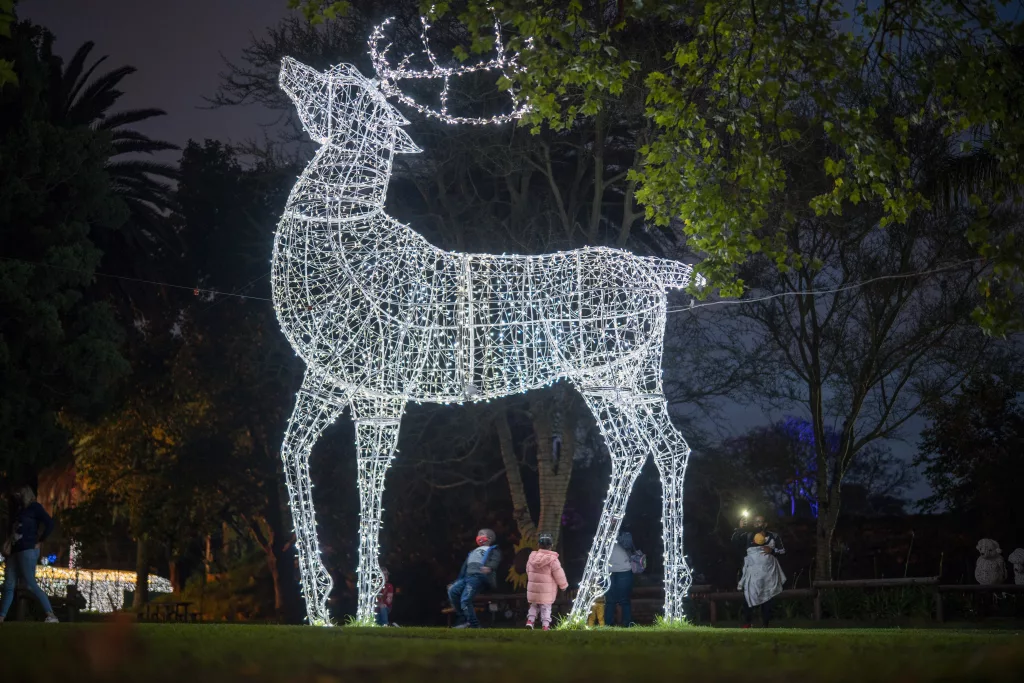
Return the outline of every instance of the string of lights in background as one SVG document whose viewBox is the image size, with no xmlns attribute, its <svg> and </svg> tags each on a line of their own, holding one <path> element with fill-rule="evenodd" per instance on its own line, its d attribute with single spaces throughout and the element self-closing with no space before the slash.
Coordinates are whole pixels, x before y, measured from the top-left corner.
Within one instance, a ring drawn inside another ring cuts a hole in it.
<svg viewBox="0 0 1024 683">
<path fill-rule="evenodd" d="M 384 212 L 394 154 L 420 152 L 403 128 L 409 122 L 386 98 L 391 97 L 446 123 L 500 123 L 520 117 L 527 109 L 511 92 L 512 112 L 484 119 L 459 116 L 449 110 L 449 83 L 454 76 L 519 68 L 504 52 L 499 25 L 495 24 L 497 58 L 473 66 L 441 67 L 427 40 L 428 22 L 423 18 L 422 55 L 430 68 L 413 69 L 411 54 L 390 67 L 387 57 L 391 45 L 378 50 L 386 23 L 372 33 L 368 49 L 379 80 L 366 79 L 353 65 L 340 64 L 322 73 L 284 57 L 279 82 L 295 103 L 303 128 L 321 146 L 293 188 L 276 233 L 271 275 L 274 305 L 282 330 L 308 368 L 284 437 L 282 451 L 307 614 L 311 624 L 331 624 L 327 603 L 333 582 L 321 559 L 308 458 L 319 435 L 348 407 L 355 423 L 360 517 L 356 624 L 372 625 L 375 599 L 384 582 L 378 561 L 385 473 L 394 457 L 401 418 L 408 401 L 450 404 L 494 399 L 568 380 L 582 392 L 596 419 L 612 456 L 613 474 L 597 531 L 569 623 L 583 625 L 594 601 L 607 590 L 610 556 L 634 481 L 647 457 L 655 457 L 664 488 L 666 618 L 678 620 L 690 577 L 682 546 L 682 493 L 688 446 L 670 422 L 660 379 L 668 288 L 686 288 L 693 274 L 689 265 L 602 247 L 531 256 L 457 253 L 441 250 Z M 400 80 L 425 79 L 441 82 L 440 112 L 420 105 L 399 91 Z"/>
<path fill-rule="evenodd" d="M 114 612 L 124 608 L 125 591 L 135 591 L 137 576 L 135 572 L 100 569 L 96 570 L 58 567 L 44 565 L 36 568 L 36 581 L 48 596 L 64 598 L 68 596 L 68 587 L 72 585 L 85 600 L 85 606 L 82 611 L 105 613 Z M 172 589 L 169 580 L 158 576 L 150 575 L 148 581 L 150 594 L 171 593 Z M 0 583 L 4 578 L 5 565 L 0 562 Z"/>
</svg>

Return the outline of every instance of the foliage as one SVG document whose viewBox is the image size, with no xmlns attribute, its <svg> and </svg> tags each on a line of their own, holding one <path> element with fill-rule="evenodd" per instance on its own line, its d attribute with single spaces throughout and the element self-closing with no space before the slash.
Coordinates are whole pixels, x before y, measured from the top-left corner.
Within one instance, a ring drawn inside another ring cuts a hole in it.
<svg viewBox="0 0 1024 683">
<path fill-rule="evenodd" d="M 11 37 L 11 26 L 15 20 L 14 8 L 16 0 L 0 0 L 0 39 Z M 14 62 L 9 59 L 0 59 L 0 88 L 7 84 L 16 86 L 18 82 L 18 77 L 14 67 Z"/>
<path fill-rule="evenodd" d="M 224 501 L 216 518 L 256 544 L 264 554 L 275 588 L 275 607 L 279 618 L 285 618 L 294 594 L 286 584 L 292 559 L 287 551 L 291 527 L 282 509 L 279 439 L 302 368 L 280 332 L 269 303 L 268 257 L 275 221 L 292 180 L 288 169 L 265 162 L 248 169 L 241 168 L 234 149 L 210 140 L 201 145 L 191 141 L 183 151 L 176 201 L 179 207 L 177 231 L 186 247 L 184 267 L 194 281 L 220 293 L 189 298 L 176 325 L 187 349 L 185 361 L 197 383 L 216 406 L 215 429 L 232 436 L 240 452 L 238 460 L 218 483 Z M 210 457 L 231 460 L 229 452 L 220 451 Z"/>
<path fill-rule="evenodd" d="M 331 20 L 346 16 L 350 9 L 350 3 L 343 0 L 288 0 L 288 8 L 299 10 L 310 24 L 315 25 Z"/>
<path fill-rule="evenodd" d="M 166 602 L 189 601 L 193 603 L 192 609 L 202 613 L 204 621 L 227 622 L 271 621 L 277 616 L 273 609 L 273 590 L 272 579 L 262 556 L 253 556 L 237 562 L 229 571 L 208 578 L 201 573 L 189 580 L 181 594 L 170 594 L 154 598 L 153 602 Z"/>
<path fill-rule="evenodd" d="M 967 515 L 995 538 L 997 533 L 1007 534 L 1005 543 L 1024 527 L 1024 513 L 1021 509 L 1018 483 L 1024 475 L 1024 401 L 1020 399 L 1019 383 L 992 375 L 978 375 L 971 378 L 960 391 L 930 406 L 925 414 L 930 424 L 921 434 L 916 464 L 924 467 L 924 474 L 934 493 L 922 502 L 926 511 L 944 507 L 958 514 Z"/>
<path fill-rule="evenodd" d="M 155 268 L 167 270 L 166 257 L 181 249 L 170 250 L 177 242 L 169 216 L 174 206 L 171 183 L 178 177 L 175 165 L 151 159 L 153 155 L 178 148 L 171 143 L 152 139 L 134 127 L 167 113 L 157 108 L 144 108 L 113 111 L 123 95 L 123 80 L 137 71 L 133 66 L 122 66 L 104 73 L 96 72 L 106 60 L 104 56 L 89 62 L 94 45 L 91 41 L 83 44 L 66 63 L 54 62 L 51 66 L 49 78 L 50 119 L 56 124 L 65 127 L 86 127 L 105 134 L 110 142 L 110 153 L 105 167 L 114 193 L 128 207 L 128 218 L 121 230 L 105 234 L 99 245 L 104 254 L 104 271 L 151 279 Z M 150 297 L 135 296 L 131 306 Z"/>
<path fill-rule="evenodd" d="M 127 523 L 133 538 L 158 540 L 176 557 L 191 539 L 199 537 L 217 523 L 216 510 L 224 503 L 218 494 L 217 485 L 231 470 L 232 462 L 226 458 L 211 458 L 212 451 L 232 448 L 210 426 L 214 408 L 205 396 L 180 381 L 174 382 L 172 371 L 163 376 L 164 367 L 153 368 L 150 382 L 137 381 L 122 405 L 94 423 L 75 425 L 74 446 L 78 485 L 83 498 L 75 513 L 80 516 L 91 516 L 90 508 L 98 506 L 111 512 L 115 521 L 122 520 Z M 106 533 L 101 529 L 80 525 L 73 535 L 83 543 L 95 543 Z"/>
<path fill-rule="evenodd" d="M 824 617 L 845 620 L 884 621 L 902 618 L 911 618 L 928 619 L 932 617 L 934 606 L 934 592 L 925 587 L 901 587 L 899 588 L 865 589 L 829 589 L 821 591 L 821 601 Z"/>
<path fill-rule="evenodd" d="M 817 451 L 813 426 L 809 421 L 800 418 L 788 417 L 769 426 L 753 428 L 743 435 L 726 440 L 709 454 L 710 463 L 702 463 L 700 474 L 727 497 L 729 513 L 743 505 L 759 512 L 758 504 L 768 505 L 766 510 L 783 516 L 808 515 L 817 517 L 818 511 Z M 866 445 L 851 466 L 843 482 L 849 493 L 855 486 L 864 489 L 867 495 L 863 509 L 845 511 L 853 513 L 891 512 L 895 500 L 895 508 L 902 509 L 897 497 L 912 480 L 912 473 L 908 471 L 905 464 L 894 457 L 888 447 L 876 443 Z M 834 429 L 825 428 L 826 448 L 830 469 L 835 469 L 841 438 Z"/>
<path fill-rule="evenodd" d="M 141 227 L 149 227 L 154 217 L 172 207 L 168 181 L 176 178 L 174 165 L 149 162 L 124 156 L 142 154 L 151 155 L 158 152 L 178 149 L 174 144 L 153 139 L 129 127 L 167 114 L 163 110 L 152 108 L 134 109 L 115 112 L 110 111 L 123 95 L 122 80 L 136 72 L 135 67 L 125 66 L 94 76 L 97 69 L 108 57 L 103 56 L 87 64 L 95 44 L 90 41 L 81 45 L 67 63 L 51 73 L 51 116 L 54 122 L 68 127 L 87 126 L 109 133 L 113 151 L 108 168 L 118 194 L 128 203 Z"/>
<path fill-rule="evenodd" d="M 838 216 L 805 217 L 788 232 L 789 249 L 801 256 L 801 265 L 782 273 L 768 256 L 752 258 L 743 272 L 765 294 L 733 309 L 770 352 L 760 393 L 769 406 L 789 410 L 798 404 L 813 428 L 819 510 L 817 576 L 828 575 L 830 538 L 839 513 L 844 483 L 869 444 L 898 436 L 902 427 L 927 405 L 954 390 L 981 365 L 996 363 L 1006 348 L 984 338 L 969 316 L 981 298 L 976 289 L 985 268 L 974 259 L 963 227 L 977 216 L 975 209 L 953 205 L 913 213 L 881 231 L 878 224 L 886 209 L 877 202 L 863 202 Z M 943 175 L 949 147 L 940 126 L 922 126 L 910 129 L 907 148 L 917 175 L 911 189 L 922 189 Z M 825 151 L 820 142 L 786 161 L 788 175 L 799 179 Z M 900 98 L 892 95 L 884 116 L 892 121 L 905 114 Z M 1009 207 L 992 215 L 1003 225 L 1014 225 L 1020 214 Z M 807 190 L 818 191 L 813 171 L 807 179 Z M 837 448 L 831 447 L 830 428 L 839 436 Z"/>
<path fill-rule="evenodd" d="M 739 266 L 761 253 L 784 274 L 805 264 L 786 238 L 787 232 L 808 217 L 839 216 L 866 201 L 879 205 L 878 225 L 899 225 L 945 196 L 969 201 L 980 210 L 963 232 L 988 265 L 975 317 L 991 332 L 1002 335 L 1023 325 L 1019 301 L 1024 292 L 1024 258 L 1017 228 L 991 227 L 986 216 L 1010 198 L 1018 201 L 1024 173 L 1024 132 L 1015 98 L 1022 80 L 1024 24 L 1003 19 L 994 0 L 917 0 L 901 3 L 844 3 L 837 0 L 758 0 L 748 3 L 705 0 L 683 10 L 668 0 L 610 3 L 592 1 L 470 0 L 465 3 L 423 3 L 435 16 L 455 11 L 470 31 L 467 55 L 493 50 L 493 11 L 515 31 L 508 45 L 520 54 L 521 69 L 504 78 L 533 108 L 526 121 L 536 132 L 543 123 L 556 130 L 570 130 L 583 117 L 599 116 L 622 99 L 643 98 L 651 131 L 630 174 L 649 221 L 666 226 L 678 219 L 691 247 L 704 254 L 701 270 L 725 297 L 740 295 L 746 287 Z M 911 163 L 911 128 L 938 123 L 947 140 L 960 146 L 950 163 L 963 169 L 983 157 L 987 162 L 930 194 L 914 183 L 920 169 Z M 786 167 L 785 156 L 817 140 L 825 141 L 829 150 L 810 166 L 821 183 L 811 195 Z M 886 89 L 898 93 L 907 113 L 894 118 L 886 115 Z M 647 38 L 648 49 L 637 51 L 637 35 Z M 670 37 L 668 47 L 649 37 Z"/>
<path fill-rule="evenodd" d="M 700 627 L 685 619 L 673 620 L 666 620 L 662 615 L 656 616 L 654 624 L 651 628 L 659 630 L 680 631 L 688 631 Z"/>
<path fill-rule="evenodd" d="M 133 538 L 157 542 L 173 565 L 183 559 L 197 560 L 199 540 L 220 531 L 225 524 L 243 537 L 254 536 L 263 543 L 277 589 L 277 562 L 288 537 L 280 532 L 276 449 L 267 446 L 266 430 L 281 421 L 288 388 L 278 382 L 291 376 L 277 371 L 288 345 L 278 337 L 270 307 L 237 305 L 246 299 L 232 298 L 233 306 L 224 306 L 224 298 L 196 297 L 190 293 L 176 305 L 153 307 L 135 324 L 134 373 L 120 403 L 97 422 L 76 424 L 76 458 L 83 498 L 69 521 L 85 546 L 99 542 L 95 535 L 113 519 L 128 523 Z M 266 248 L 274 212 L 262 206 L 276 197 L 260 173 L 243 173 L 229 149 L 213 142 L 205 147 L 190 145 L 183 154 L 181 179 L 174 202 L 180 207 L 175 230 L 186 246 L 185 258 L 176 265 L 195 282 L 227 290 L 260 280 L 266 271 Z M 282 611 L 285 591 L 275 591 L 275 605 Z M 106 525 L 93 524 L 106 513 Z"/>
<path fill-rule="evenodd" d="M 10 476 L 31 476 L 31 471 L 47 465 L 64 451 L 66 440 L 56 418 L 61 411 L 82 412 L 96 406 L 128 368 L 121 353 L 122 334 L 108 305 L 92 297 L 93 273 L 102 256 L 95 241 L 124 221 L 124 206 L 114 195 L 104 164 L 110 153 L 109 134 L 80 127 L 68 128 L 50 122 L 48 70 L 57 60 L 50 50 L 52 38 L 38 27 L 19 23 L 10 38 L 0 38 L 0 55 L 14 57 L 20 86 L 0 91 L 0 242 L 0 311 L 0 382 L 5 387 L 0 402 L 0 468 Z"/>
</svg>

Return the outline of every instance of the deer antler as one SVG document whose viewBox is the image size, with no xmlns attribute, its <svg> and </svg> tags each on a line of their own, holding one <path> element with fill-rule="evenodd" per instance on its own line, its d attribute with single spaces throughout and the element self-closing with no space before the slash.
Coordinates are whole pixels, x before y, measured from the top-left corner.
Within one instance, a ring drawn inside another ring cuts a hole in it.
<svg viewBox="0 0 1024 683">
<path fill-rule="evenodd" d="M 501 35 L 501 27 L 496 15 L 494 24 L 496 57 L 488 61 L 475 64 L 446 67 L 440 65 L 429 44 L 428 33 L 430 25 L 426 17 L 421 15 L 423 52 L 431 65 L 431 69 L 414 69 L 409 66 L 412 54 L 405 55 L 394 68 L 389 65 L 387 57 L 391 44 L 386 45 L 382 50 L 377 47 L 384 37 L 384 29 L 393 19 L 387 19 L 373 31 L 368 43 L 370 56 L 376 73 L 380 81 L 380 87 L 385 96 L 392 97 L 426 115 L 453 124 L 476 124 L 503 123 L 520 118 L 529 110 L 529 105 L 518 101 L 514 90 L 508 89 L 513 105 L 513 111 L 486 119 L 456 116 L 448 113 L 448 93 L 451 78 L 481 71 L 517 72 L 520 68 L 515 55 L 506 55 Z M 436 111 L 417 102 L 400 90 L 398 82 L 404 79 L 442 79 L 443 83 L 440 95 L 441 109 Z"/>
</svg>

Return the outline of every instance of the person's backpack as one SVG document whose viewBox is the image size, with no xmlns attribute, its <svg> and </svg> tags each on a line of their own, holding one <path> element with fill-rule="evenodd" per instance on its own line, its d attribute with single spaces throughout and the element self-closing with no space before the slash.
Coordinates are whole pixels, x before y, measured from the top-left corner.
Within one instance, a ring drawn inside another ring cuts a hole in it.
<svg viewBox="0 0 1024 683">
<path fill-rule="evenodd" d="M 645 571 L 647 563 L 647 557 L 640 549 L 634 549 L 629 556 L 631 570 L 633 574 L 641 574 Z"/>
</svg>

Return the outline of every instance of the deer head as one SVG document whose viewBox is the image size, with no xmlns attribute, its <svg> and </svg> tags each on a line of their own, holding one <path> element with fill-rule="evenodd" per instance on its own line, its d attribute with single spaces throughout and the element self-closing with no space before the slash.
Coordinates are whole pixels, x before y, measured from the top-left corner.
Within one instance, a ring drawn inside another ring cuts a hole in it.
<svg viewBox="0 0 1024 683">
<path fill-rule="evenodd" d="M 278 83 L 295 104 L 302 126 L 312 139 L 323 145 L 355 145 L 373 150 L 391 150 L 402 153 L 417 153 L 421 151 L 401 127 L 410 123 L 386 98 L 378 83 L 366 78 L 353 66 L 342 63 L 322 73 L 289 57 L 283 57 Z"/>
</svg>

